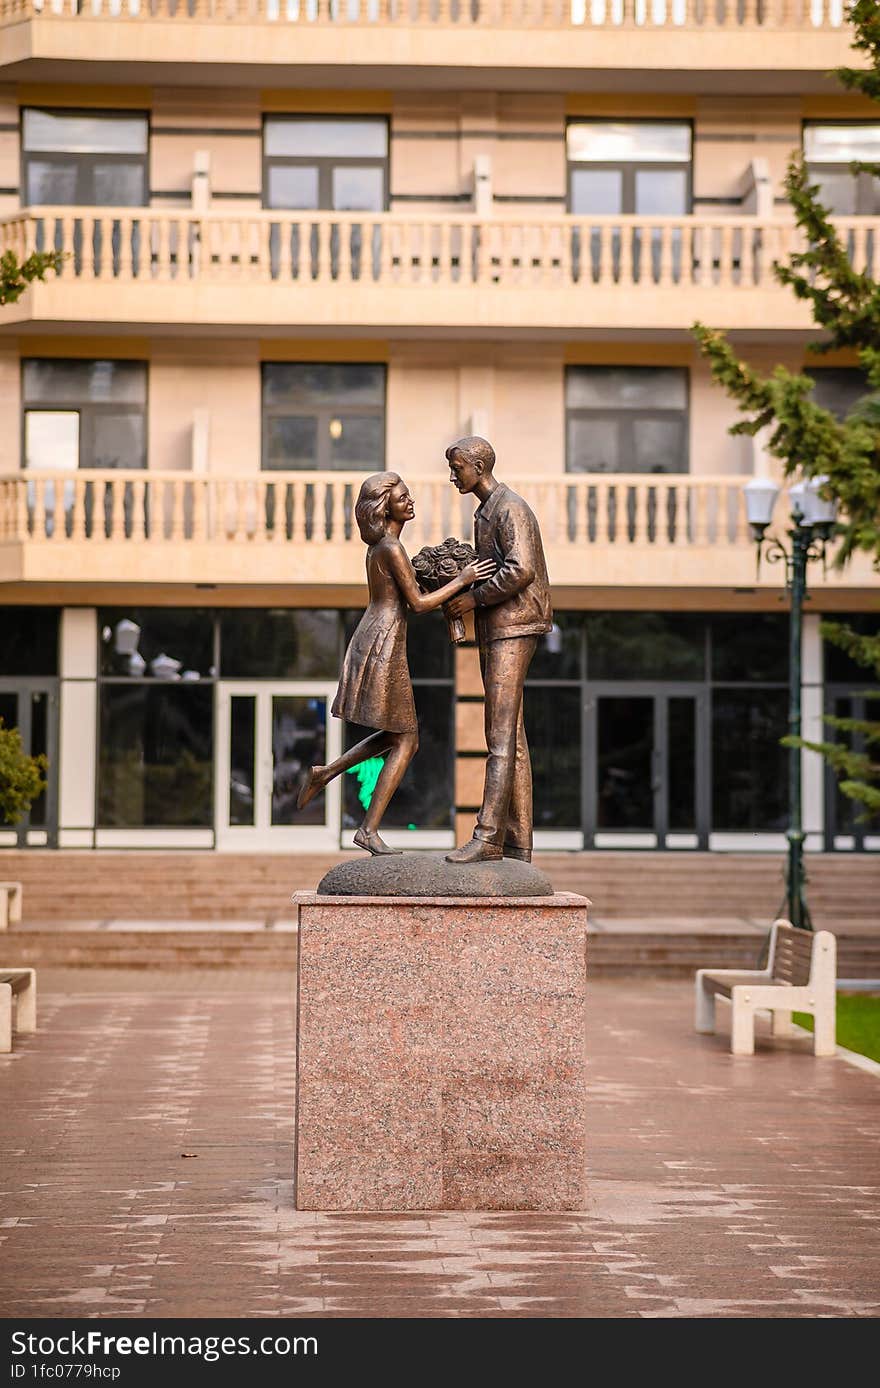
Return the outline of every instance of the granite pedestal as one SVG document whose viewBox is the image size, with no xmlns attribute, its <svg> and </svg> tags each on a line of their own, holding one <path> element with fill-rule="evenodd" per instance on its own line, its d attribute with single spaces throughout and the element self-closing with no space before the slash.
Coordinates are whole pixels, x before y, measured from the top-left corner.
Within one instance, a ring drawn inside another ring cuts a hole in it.
<svg viewBox="0 0 880 1388">
<path fill-rule="evenodd" d="M 522 897 L 332 896 L 298 892 L 294 897 L 299 922 L 295 1200 L 297 1208 L 313 1210 L 577 1210 L 585 1207 L 585 1006 L 587 899 L 570 893 Z"/>
</svg>

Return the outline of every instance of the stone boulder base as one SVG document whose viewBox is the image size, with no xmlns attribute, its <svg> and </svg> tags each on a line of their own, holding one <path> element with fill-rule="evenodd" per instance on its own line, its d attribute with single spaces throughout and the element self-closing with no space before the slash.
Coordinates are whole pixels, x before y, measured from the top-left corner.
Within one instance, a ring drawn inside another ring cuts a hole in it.
<svg viewBox="0 0 880 1388">
<path fill-rule="evenodd" d="M 296 1208 L 312 1210 L 579 1210 L 585 1207 L 585 1009 L 587 900 L 578 896 L 459 898 L 344 897 L 298 893 L 299 957 L 295 1195 Z"/>
<path fill-rule="evenodd" d="M 349 896 L 436 897 L 511 897 L 552 896 L 553 888 L 547 876 L 529 863 L 511 859 L 465 865 L 447 863 L 444 854 L 419 852 L 352 859 L 334 866 L 320 881 L 317 890 L 320 895 Z"/>
</svg>

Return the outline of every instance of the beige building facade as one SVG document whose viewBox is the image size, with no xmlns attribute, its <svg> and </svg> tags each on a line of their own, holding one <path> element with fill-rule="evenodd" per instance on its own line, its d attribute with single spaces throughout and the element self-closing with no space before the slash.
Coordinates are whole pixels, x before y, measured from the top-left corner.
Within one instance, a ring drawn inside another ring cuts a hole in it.
<svg viewBox="0 0 880 1388">
<path fill-rule="evenodd" d="M 62 250 L 63 268 L 0 312 L 0 715 L 50 758 L 50 790 L 19 829 L 0 829 L 0 846 L 285 851 L 346 847 L 371 790 L 369 766 L 300 813 L 294 806 L 303 769 L 358 735 L 329 716 L 341 651 L 363 601 L 363 550 L 351 513 L 362 477 L 387 467 L 411 482 L 418 514 L 403 537 L 410 550 L 471 529 L 471 510 L 448 485 L 443 449 L 465 432 L 492 439 L 502 475 L 534 505 L 545 537 L 557 622 L 534 661 L 525 700 L 535 771 L 536 843 L 547 848 L 779 849 L 786 825 L 787 607 L 778 566 L 756 566 L 741 495 L 749 476 L 778 474 L 761 441 L 728 434 L 736 415 L 698 357 L 689 330 L 696 319 L 729 330 L 753 363 L 807 366 L 811 327 L 805 308 L 776 284 L 772 262 L 800 244 L 781 185 L 791 151 L 803 147 L 860 264 L 880 275 L 880 193 L 848 165 L 880 148 L 876 109 L 828 80 L 827 70 L 852 58 L 841 6 L 832 0 L 613 0 L 390 4 L 388 0 L 194 0 L 146 5 L 135 0 L 2 0 L 0 7 L 0 247 Z M 480 793 L 482 713 L 475 647 L 451 648 L 442 618 L 412 622 L 410 652 L 423 744 L 390 815 L 392 842 L 439 848 L 467 834 Z M 877 622 L 879 581 L 860 556 L 843 571 L 814 565 L 806 626 L 803 699 L 807 729 L 818 734 L 823 711 L 860 713 L 864 678 L 821 642 L 820 614 L 845 613 L 870 630 Z M 814 755 L 803 754 L 809 850 L 877 852 L 880 826 L 856 823 Z M 809 367 L 823 402 L 845 411 L 861 386 L 852 360 L 834 354 Z"/>
</svg>

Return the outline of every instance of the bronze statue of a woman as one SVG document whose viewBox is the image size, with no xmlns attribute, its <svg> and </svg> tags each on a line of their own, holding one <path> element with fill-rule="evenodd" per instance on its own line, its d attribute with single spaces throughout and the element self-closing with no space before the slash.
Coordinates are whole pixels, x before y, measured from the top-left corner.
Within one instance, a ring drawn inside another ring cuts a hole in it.
<svg viewBox="0 0 880 1388">
<path fill-rule="evenodd" d="M 470 564 L 446 585 L 431 593 L 421 593 L 409 558 L 399 538 L 404 526 L 416 513 L 408 487 L 395 472 L 383 472 L 367 478 L 361 486 L 354 514 L 363 541 L 368 547 L 366 561 L 369 604 L 346 650 L 339 687 L 331 710 L 334 716 L 377 730 L 330 764 L 312 767 L 301 788 L 297 804 L 301 809 L 336 776 L 372 757 L 385 757 L 367 812 L 353 842 L 373 855 L 398 852 L 386 845 L 378 833 L 382 817 L 418 747 L 418 728 L 406 650 L 406 609 L 422 614 L 434 610 L 467 587 L 492 575 L 497 565 L 490 559 Z"/>
</svg>

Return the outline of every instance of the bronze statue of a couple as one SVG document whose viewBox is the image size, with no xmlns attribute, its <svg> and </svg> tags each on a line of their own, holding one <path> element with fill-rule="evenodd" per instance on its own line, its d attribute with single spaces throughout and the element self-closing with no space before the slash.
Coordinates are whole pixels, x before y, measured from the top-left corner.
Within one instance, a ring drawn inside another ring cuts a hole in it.
<svg viewBox="0 0 880 1388">
<path fill-rule="evenodd" d="M 327 766 L 313 766 L 301 788 L 297 804 L 302 808 L 336 776 L 372 757 L 385 757 L 371 801 L 353 841 L 371 854 L 395 853 L 378 834 L 382 817 L 418 747 L 418 728 L 406 652 L 406 608 L 420 614 L 443 606 L 451 618 L 474 611 L 485 697 L 485 728 L 488 753 L 482 802 L 472 840 L 445 856 L 451 863 L 472 863 L 508 857 L 530 862 L 532 843 L 532 777 L 523 719 L 523 683 L 539 637 L 553 626 L 549 584 L 538 522 L 526 502 L 494 476 L 495 452 L 485 439 L 467 436 L 446 449 L 451 482 L 462 495 L 474 493 L 479 502 L 474 518 L 474 541 L 477 559 L 436 592 L 423 593 L 400 537 L 415 512 L 410 490 L 398 475 L 388 471 L 367 478 L 360 489 L 354 515 L 365 545 L 369 604 L 348 646 L 332 714 L 376 731 Z"/>
</svg>

